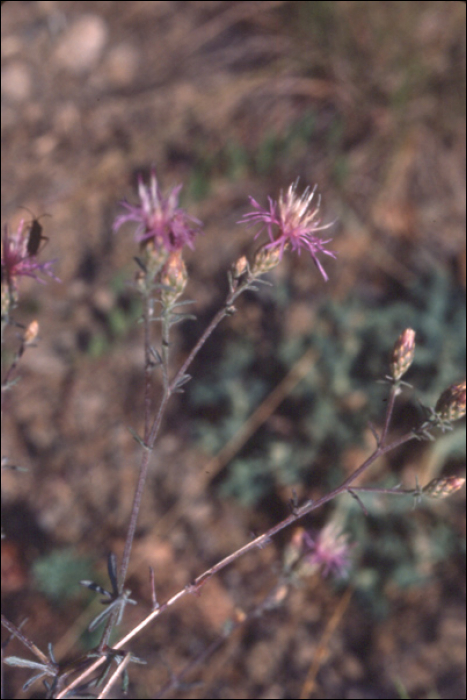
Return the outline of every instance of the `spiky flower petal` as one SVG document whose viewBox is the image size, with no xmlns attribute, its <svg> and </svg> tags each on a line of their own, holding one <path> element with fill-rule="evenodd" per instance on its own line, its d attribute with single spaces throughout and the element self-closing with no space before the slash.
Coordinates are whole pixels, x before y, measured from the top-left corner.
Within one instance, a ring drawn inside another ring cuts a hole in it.
<svg viewBox="0 0 467 700">
<path fill-rule="evenodd" d="M 269 198 L 269 209 L 265 209 L 254 199 L 250 196 L 250 202 L 256 211 L 248 213 L 238 223 L 261 223 L 265 225 L 270 241 L 266 248 L 278 250 L 280 260 L 285 250 L 289 249 L 300 254 L 302 249 L 307 249 L 324 279 L 329 279 L 318 258 L 318 253 L 322 253 L 336 259 L 336 254 L 324 248 L 332 239 L 324 240 L 317 236 L 317 232 L 329 228 L 334 222 L 322 225 L 317 217 L 319 212 L 320 197 L 312 207 L 312 203 L 316 190 L 316 186 L 311 190 L 308 186 L 300 197 L 296 192 L 298 179 L 285 193 L 281 192 L 277 202 Z"/>
<path fill-rule="evenodd" d="M 138 182 L 139 206 L 135 206 L 123 200 L 120 204 L 129 212 L 119 215 L 114 222 L 113 228 L 116 232 L 123 224 L 129 221 L 137 222 L 135 237 L 137 241 L 145 244 L 151 240 L 155 249 L 163 249 L 168 252 L 172 252 L 182 249 L 185 245 L 194 249 L 194 239 L 200 231 L 201 222 L 195 218 L 188 215 L 178 204 L 181 185 L 172 188 L 167 195 L 163 195 L 157 181 L 154 169 L 151 174 L 150 183 L 147 187 L 140 176 Z"/>
<path fill-rule="evenodd" d="M 5 225 L 1 243 L 1 262 L 2 286 L 5 284 L 12 291 L 16 290 L 18 278 L 22 276 L 26 276 L 34 278 L 38 282 L 44 283 L 39 274 L 46 274 L 59 282 L 58 278 L 52 272 L 51 267 L 56 260 L 39 263 L 35 254 L 33 256 L 28 250 L 29 232 L 24 227 L 24 220 L 21 220 L 15 233 L 10 232 L 7 224 Z"/>
<path fill-rule="evenodd" d="M 316 535 L 312 535 L 305 531 L 303 537 L 303 543 L 305 550 L 305 556 L 309 563 L 321 570 L 323 576 L 330 574 L 336 577 L 346 577 L 350 564 L 350 547 L 347 535 L 341 531 L 340 527 L 331 521 Z"/>
</svg>

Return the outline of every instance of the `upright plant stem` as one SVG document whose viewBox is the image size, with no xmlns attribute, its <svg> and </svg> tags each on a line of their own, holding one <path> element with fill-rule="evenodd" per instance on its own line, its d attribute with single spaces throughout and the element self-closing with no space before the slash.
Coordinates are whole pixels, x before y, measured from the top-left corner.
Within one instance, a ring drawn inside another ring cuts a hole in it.
<svg viewBox="0 0 467 700">
<path fill-rule="evenodd" d="M 128 570 L 132 547 L 141 503 L 148 472 L 149 458 L 154 446 L 168 402 L 174 392 L 180 379 L 184 375 L 196 356 L 215 329 L 225 317 L 232 313 L 232 305 L 236 298 L 250 286 L 253 280 L 249 280 L 230 292 L 223 306 L 215 315 L 184 362 L 170 382 L 169 378 L 170 322 L 171 308 L 164 309 L 162 325 L 162 351 L 163 395 L 151 428 L 149 429 L 150 418 L 149 413 L 151 404 L 150 395 L 151 386 L 150 375 L 150 328 L 149 301 L 146 300 L 144 313 L 145 339 L 145 424 L 144 443 L 146 448 L 143 452 L 130 518 L 119 575 L 119 592 L 122 593 Z"/>
</svg>

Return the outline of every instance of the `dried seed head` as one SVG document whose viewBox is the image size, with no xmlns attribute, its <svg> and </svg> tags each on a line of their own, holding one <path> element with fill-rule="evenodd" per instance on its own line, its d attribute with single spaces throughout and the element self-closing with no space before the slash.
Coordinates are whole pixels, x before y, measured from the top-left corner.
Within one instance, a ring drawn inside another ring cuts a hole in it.
<svg viewBox="0 0 467 700">
<path fill-rule="evenodd" d="M 415 347 L 415 330 L 408 328 L 402 333 L 397 340 L 394 346 L 391 357 L 390 366 L 391 375 L 395 381 L 398 381 L 407 371 L 411 365 L 414 357 Z"/>
<path fill-rule="evenodd" d="M 462 478 L 454 476 L 437 478 L 436 478 L 431 481 L 422 489 L 422 493 L 432 498 L 444 498 L 458 491 L 465 484 L 465 478 Z"/>
<path fill-rule="evenodd" d="M 435 410 L 441 420 L 446 421 L 454 421 L 463 417 L 466 413 L 466 381 L 462 382 L 462 383 L 448 387 L 441 395 L 436 403 Z"/>
</svg>

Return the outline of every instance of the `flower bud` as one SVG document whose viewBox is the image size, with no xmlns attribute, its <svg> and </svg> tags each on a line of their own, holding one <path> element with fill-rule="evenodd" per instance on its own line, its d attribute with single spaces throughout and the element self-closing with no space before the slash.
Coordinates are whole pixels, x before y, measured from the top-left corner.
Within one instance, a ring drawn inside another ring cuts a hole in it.
<svg viewBox="0 0 467 700">
<path fill-rule="evenodd" d="M 266 244 L 257 252 L 253 263 L 252 274 L 255 276 L 268 272 L 277 266 L 281 259 L 280 249 L 276 247 L 269 248 Z"/>
<path fill-rule="evenodd" d="M 249 267 L 247 258 L 245 256 L 241 256 L 234 265 L 232 270 L 232 274 L 234 279 L 238 279 L 244 275 L 248 271 Z"/>
<path fill-rule="evenodd" d="M 156 245 L 153 240 L 142 242 L 141 247 L 145 252 L 144 264 L 148 274 L 148 278 L 153 279 L 156 277 L 166 262 L 168 261 L 169 255 L 168 251 L 164 248 Z"/>
<path fill-rule="evenodd" d="M 463 417 L 466 413 L 466 382 L 455 385 L 452 385 L 443 392 L 436 403 L 435 410 L 441 420 L 446 421 L 454 421 Z"/>
<path fill-rule="evenodd" d="M 39 331 L 39 324 L 37 320 L 33 320 L 27 327 L 23 337 L 24 345 L 31 345 L 36 339 L 38 335 Z"/>
<path fill-rule="evenodd" d="M 412 329 L 406 329 L 399 337 L 394 346 L 391 357 L 390 364 L 390 369 L 392 378 L 397 381 L 406 373 L 413 361 L 415 349 L 415 331 Z"/>
<path fill-rule="evenodd" d="M 135 279 L 134 277 L 136 289 L 141 293 L 144 293 L 146 289 L 146 274 L 141 270 L 137 270 L 135 274 Z"/>
<path fill-rule="evenodd" d="M 1 312 L 2 324 L 8 317 L 12 308 L 17 300 L 17 294 L 18 293 L 14 294 L 14 290 L 10 290 L 8 283 L 2 279 L 1 288 Z"/>
<path fill-rule="evenodd" d="M 431 481 L 422 489 L 422 493 L 432 498 L 444 498 L 458 491 L 465 484 L 465 478 L 453 476 L 436 478 Z"/>
<path fill-rule="evenodd" d="M 181 249 L 171 253 L 163 269 L 161 277 L 161 283 L 165 286 L 169 288 L 162 291 L 162 299 L 165 305 L 173 303 L 184 291 L 187 281 L 187 272 L 185 264 L 182 258 Z"/>
</svg>

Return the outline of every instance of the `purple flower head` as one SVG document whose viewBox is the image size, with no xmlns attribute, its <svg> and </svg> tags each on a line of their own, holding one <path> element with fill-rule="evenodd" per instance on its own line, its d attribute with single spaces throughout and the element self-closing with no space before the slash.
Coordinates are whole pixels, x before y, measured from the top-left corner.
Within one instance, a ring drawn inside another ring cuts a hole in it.
<svg viewBox="0 0 467 700">
<path fill-rule="evenodd" d="M 35 255 L 31 255 L 28 251 L 29 232 L 24 229 L 24 220 L 21 220 L 15 233 L 10 233 L 7 224 L 5 225 L 1 245 L 1 260 L 2 282 L 7 284 L 12 289 L 16 289 L 17 283 L 17 279 L 22 276 L 29 276 L 41 283 L 45 282 L 39 277 L 39 273 L 46 274 L 57 281 L 61 281 L 52 273 L 51 266 L 54 264 L 55 260 L 39 263 Z"/>
<path fill-rule="evenodd" d="M 284 195 L 282 191 L 277 202 L 268 197 L 269 203 L 269 210 L 264 208 L 250 196 L 250 203 L 258 211 L 247 213 L 239 223 L 264 223 L 271 242 L 265 248 L 278 248 L 281 259 L 285 249 L 290 248 L 300 254 L 302 248 L 307 249 L 326 282 L 328 277 L 317 256 L 319 252 L 336 259 L 336 254 L 323 247 L 333 239 L 322 240 L 315 233 L 331 226 L 336 222 L 320 225 L 321 220 L 316 218 L 319 212 L 320 197 L 314 207 L 310 206 L 316 191 L 316 185 L 311 191 L 308 186 L 300 197 L 296 194 L 297 181 L 292 184 Z M 257 236 L 263 231 L 264 227 L 258 232 Z M 274 232 L 274 226 L 278 229 L 277 233 Z"/>
<path fill-rule="evenodd" d="M 185 244 L 194 249 L 194 238 L 200 230 L 201 222 L 187 214 L 183 209 L 178 207 L 178 202 L 181 185 L 173 188 L 167 196 L 163 195 L 158 184 L 154 169 L 151 174 L 149 187 L 144 184 L 141 175 L 138 179 L 138 192 L 140 200 L 140 206 L 134 206 L 125 201 L 120 204 L 129 212 L 119 215 L 114 222 L 113 230 L 117 231 L 123 224 L 129 221 L 134 221 L 138 223 L 135 234 L 137 242 L 144 242 L 152 240 L 156 249 L 164 248 L 168 253 L 180 250 Z"/>
<path fill-rule="evenodd" d="M 324 527 L 320 532 L 313 536 L 304 530 L 303 537 L 303 545 L 306 559 L 311 565 L 321 569 L 323 577 L 330 574 L 338 578 L 342 578 L 347 576 L 350 564 L 350 552 L 351 546 L 349 545 L 347 535 L 343 533 L 337 525 L 331 522 Z"/>
</svg>

